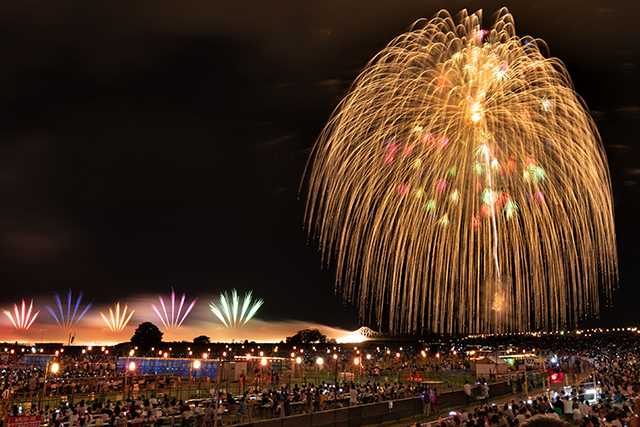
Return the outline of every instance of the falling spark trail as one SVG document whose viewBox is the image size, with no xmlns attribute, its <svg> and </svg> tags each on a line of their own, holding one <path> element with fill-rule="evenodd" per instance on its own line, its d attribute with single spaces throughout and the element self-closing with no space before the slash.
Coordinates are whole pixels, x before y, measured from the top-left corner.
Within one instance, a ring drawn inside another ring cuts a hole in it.
<svg viewBox="0 0 640 427">
<path fill-rule="evenodd" d="M 541 54 L 549 50 L 543 40 L 516 36 L 513 17 L 503 8 L 491 28 L 482 29 L 482 11 L 469 15 L 465 10 L 455 19 L 444 10 L 431 20 L 418 20 L 410 31 L 396 38 L 369 62 L 333 115 L 315 145 L 304 177 L 309 185 L 305 219 L 311 237 L 320 244 L 324 263 L 335 262 L 336 284 L 346 301 L 357 303 L 362 321 L 388 322 L 388 331 L 458 333 L 515 332 L 546 327 L 556 329 L 574 325 L 583 317 L 600 313 L 600 289 L 608 299 L 617 284 L 618 270 L 611 184 L 605 151 L 595 125 L 561 61 Z"/>
</svg>

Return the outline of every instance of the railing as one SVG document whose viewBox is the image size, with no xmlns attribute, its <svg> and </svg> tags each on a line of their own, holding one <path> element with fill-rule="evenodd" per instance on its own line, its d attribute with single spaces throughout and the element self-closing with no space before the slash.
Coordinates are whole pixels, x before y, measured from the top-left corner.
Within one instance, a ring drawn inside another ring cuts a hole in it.
<svg viewBox="0 0 640 427">
<path fill-rule="evenodd" d="M 159 400 L 165 396 L 182 401 L 192 399 L 209 399 L 215 391 L 216 380 L 207 378 L 194 380 L 173 378 L 165 375 L 151 376 L 128 376 L 125 387 L 120 383 L 115 390 L 104 391 L 99 384 L 104 379 L 76 378 L 65 378 L 64 387 L 58 387 L 54 391 L 48 390 L 43 393 L 42 387 L 30 392 L 17 392 L 9 402 L 0 403 L 0 411 L 6 405 L 22 407 L 22 412 L 28 414 L 32 408 L 58 408 L 68 403 L 75 404 L 83 400 L 87 403 L 111 401 L 112 404 L 131 398 L 139 398 L 143 400 L 155 395 Z M 312 383 L 316 385 L 324 384 L 334 384 L 336 380 L 340 383 L 353 381 L 357 384 L 371 383 L 412 385 L 425 384 L 431 387 L 437 387 L 440 392 L 459 390 L 466 380 L 473 384 L 477 379 L 469 370 L 413 371 L 398 371 L 384 372 L 379 376 L 367 376 L 361 371 L 339 372 L 328 369 L 321 371 L 311 370 L 281 375 L 277 383 L 268 378 L 250 374 L 247 381 L 229 381 L 223 380 L 220 384 L 220 392 L 240 396 L 244 394 L 259 395 L 265 391 L 277 389 L 286 384 L 291 386 Z M 80 385 L 91 383 L 91 391 L 83 393 L 77 391 Z M 123 382 L 125 378 L 121 376 L 110 378 Z M 76 388 L 69 390 L 72 381 L 77 383 Z M 140 389 L 135 388 L 131 383 L 140 383 Z M 306 410 L 303 405 L 298 405 L 301 411 Z M 62 383 L 58 377 L 54 382 Z"/>
</svg>

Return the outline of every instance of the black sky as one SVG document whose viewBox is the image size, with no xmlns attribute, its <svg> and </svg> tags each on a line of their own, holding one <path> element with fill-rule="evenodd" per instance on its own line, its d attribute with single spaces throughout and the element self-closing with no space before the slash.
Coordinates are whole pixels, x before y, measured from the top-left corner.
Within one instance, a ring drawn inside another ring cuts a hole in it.
<svg viewBox="0 0 640 427">
<path fill-rule="evenodd" d="M 178 292 L 215 294 L 228 289 L 252 290 L 266 302 L 259 316 L 265 320 L 298 319 L 355 329 L 359 324 L 356 307 L 343 304 L 333 287 L 333 270 L 321 269 L 321 257 L 303 229 L 304 202 L 298 199 L 305 165 L 315 140 L 333 110 L 369 59 L 419 18 L 430 18 L 443 7 L 451 11 L 483 9 L 487 25 L 492 14 L 505 4 L 515 17 L 517 34 L 545 39 L 553 55 L 563 60 L 598 124 L 611 166 L 620 259 L 620 289 L 600 319 L 584 325 L 620 326 L 640 323 L 634 309 L 640 295 L 636 281 L 639 231 L 637 224 L 640 168 L 637 125 L 640 120 L 640 31 L 636 22 L 640 7 L 632 1 L 533 1 L 509 3 L 492 1 L 293 1 L 237 2 L 3 2 L 0 7 L 0 279 L 2 308 L 22 298 L 81 288 L 97 302 L 113 303 L 116 295 L 166 293 L 172 285 Z"/>
</svg>

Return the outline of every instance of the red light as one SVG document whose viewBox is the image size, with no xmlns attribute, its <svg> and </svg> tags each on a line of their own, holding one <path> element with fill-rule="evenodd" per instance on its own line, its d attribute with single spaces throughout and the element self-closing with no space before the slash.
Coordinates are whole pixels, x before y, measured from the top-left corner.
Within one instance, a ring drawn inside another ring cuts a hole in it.
<svg viewBox="0 0 640 427">
<path fill-rule="evenodd" d="M 552 373 L 551 379 L 555 381 L 557 379 L 557 375 L 555 372 L 553 375 Z"/>
</svg>

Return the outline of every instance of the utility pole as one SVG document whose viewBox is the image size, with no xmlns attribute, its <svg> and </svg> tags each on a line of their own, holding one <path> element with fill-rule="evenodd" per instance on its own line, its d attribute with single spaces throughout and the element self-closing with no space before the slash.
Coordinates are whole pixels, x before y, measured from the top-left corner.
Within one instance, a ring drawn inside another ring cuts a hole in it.
<svg viewBox="0 0 640 427">
<path fill-rule="evenodd" d="M 218 425 L 218 419 L 219 397 L 218 399 L 220 384 L 220 379 L 222 374 L 224 361 L 223 360 L 219 360 L 219 366 L 218 368 L 216 377 L 217 377 L 215 393 L 215 407 L 214 422 L 213 427 L 217 427 Z"/>
</svg>

